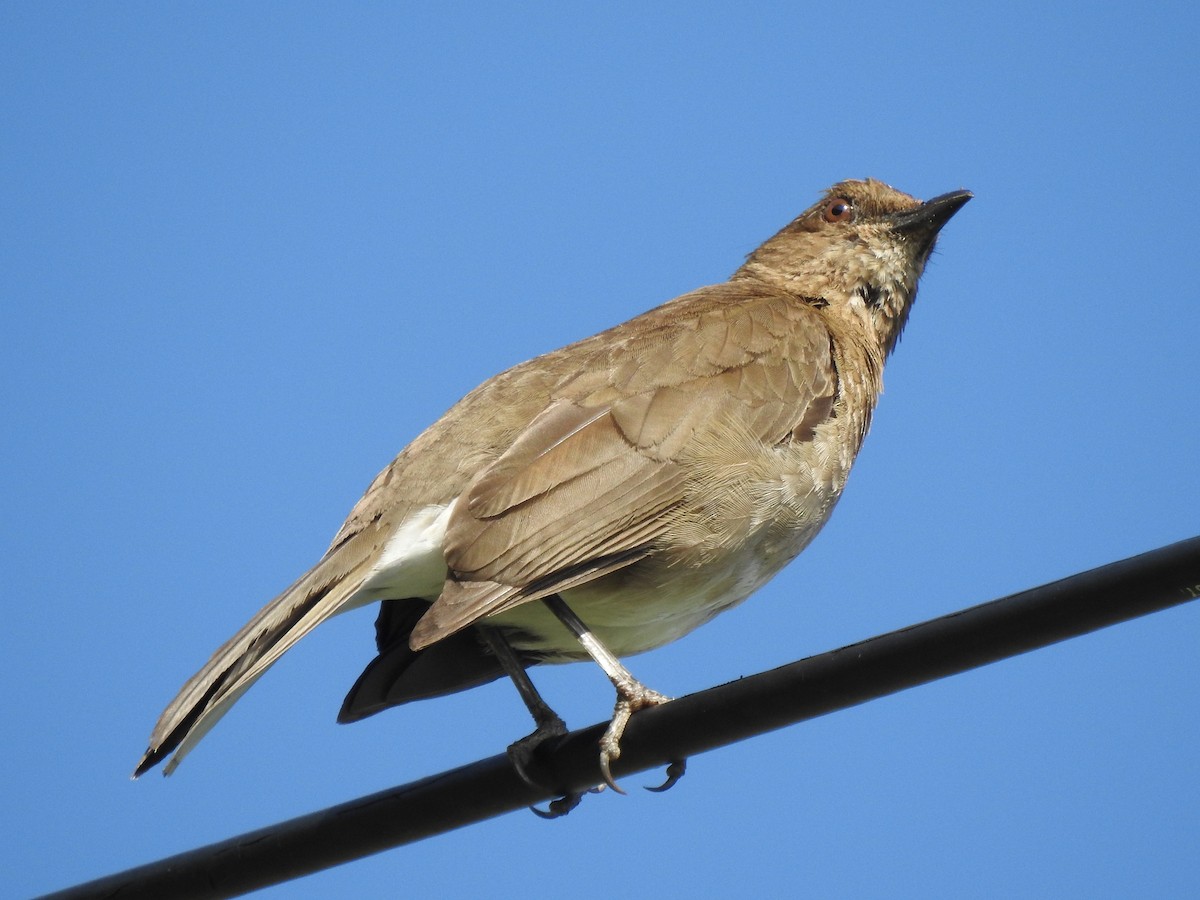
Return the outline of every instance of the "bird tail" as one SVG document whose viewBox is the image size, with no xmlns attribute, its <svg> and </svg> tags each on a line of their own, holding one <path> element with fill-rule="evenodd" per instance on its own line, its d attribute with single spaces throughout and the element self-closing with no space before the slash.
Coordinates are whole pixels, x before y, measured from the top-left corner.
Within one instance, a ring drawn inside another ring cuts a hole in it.
<svg viewBox="0 0 1200 900">
<path fill-rule="evenodd" d="M 364 581 L 366 566 L 361 565 L 336 574 L 332 552 L 290 587 L 266 605 L 240 630 L 212 655 L 209 661 L 187 682 L 161 715 L 152 733 L 148 748 L 132 775 L 135 779 L 174 752 L 164 771 L 169 776 L 193 747 L 280 656 L 311 630 L 329 617 L 350 607 L 353 596 Z"/>
</svg>

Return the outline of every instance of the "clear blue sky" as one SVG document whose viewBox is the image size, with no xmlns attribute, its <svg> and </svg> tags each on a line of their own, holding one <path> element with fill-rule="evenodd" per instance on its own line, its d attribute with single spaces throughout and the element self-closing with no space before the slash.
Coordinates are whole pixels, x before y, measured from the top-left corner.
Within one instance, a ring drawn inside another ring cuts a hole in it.
<svg viewBox="0 0 1200 900">
<path fill-rule="evenodd" d="M 375 472 L 458 397 L 499 369 L 615 323 L 696 286 L 725 279 L 746 253 L 839 179 L 872 175 L 923 197 L 966 186 L 978 195 L 948 226 L 887 379 L 887 393 L 840 508 L 810 550 L 751 601 L 679 643 L 631 661 L 640 678 L 666 693 L 683 694 L 1200 533 L 1197 246 L 1200 32 L 1194 4 L 1049 8 L 1040 2 L 924 12 L 910 4 L 611 4 L 591 15 L 548 4 L 456 6 L 5 2 L 0 8 L 0 380 L 5 627 L 0 635 L 4 703 L 0 893 L 15 897 L 66 886 L 494 754 L 530 727 L 514 691 L 504 683 L 338 727 L 340 700 L 372 652 L 371 610 L 323 625 L 269 673 L 170 778 L 127 779 L 158 713 L 180 685 L 250 614 L 314 560 Z M 271 897 L 511 896 L 1186 897 L 1200 896 L 1200 604 L 1194 604 L 693 759 L 688 777 L 668 795 L 595 796 L 561 823 L 517 814 L 264 892 Z M 612 692 L 592 665 L 537 670 L 545 695 L 577 727 L 606 717 Z"/>
</svg>

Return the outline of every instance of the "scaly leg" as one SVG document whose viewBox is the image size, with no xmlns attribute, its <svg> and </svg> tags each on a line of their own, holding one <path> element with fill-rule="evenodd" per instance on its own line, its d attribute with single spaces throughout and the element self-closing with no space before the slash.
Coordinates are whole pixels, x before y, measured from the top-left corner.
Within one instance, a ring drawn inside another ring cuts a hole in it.
<svg viewBox="0 0 1200 900">
<path fill-rule="evenodd" d="M 600 742 L 600 764 L 605 783 L 618 793 L 625 793 L 613 779 L 610 769 L 611 761 L 620 757 L 620 740 L 631 716 L 636 711 L 668 702 L 671 698 L 642 685 L 609 649 L 603 645 L 557 594 L 541 600 L 576 637 L 582 646 L 607 675 L 617 691 L 617 701 L 611 722 Z M 662 791 L 670 788 L 682 777 L 687 761 L 674 761 L 668 770 L 668 779 L 661 787 L 652 790 Z"/>
<path fill-rule="evenodd" d="M 529 773 L 536 747 L 545 740 L 566 734 L 568 730 L 564 721 L 542 698 L 512 648 L 499 632 L 486 628 L 479 628 L 493 654 L 513 682 L 536 724 L 535 732 L 509 745 L 507 752 L 518 774 L 527 784 L 539 789 L 544 787 Z M 582 799 L 583 793 L 572 792 L 566 794 L 550 803 L 548 812 L 531 806 L 531 810 L 540 817 L 551 819 L 564 816 L 577 806 Z"/>
</svg>

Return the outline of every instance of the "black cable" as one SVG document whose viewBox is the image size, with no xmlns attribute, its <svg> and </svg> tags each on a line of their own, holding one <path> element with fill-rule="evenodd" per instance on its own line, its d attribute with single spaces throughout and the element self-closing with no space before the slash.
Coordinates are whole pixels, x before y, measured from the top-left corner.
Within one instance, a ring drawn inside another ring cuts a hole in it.
<svg viewBox="0 0 1200 900">
<path fill-rule="evenodd" d="M 682 698 L 635 714 L 622 741 L 622 756 L 612 765 L 616 777 L 637 772 L 1105 627 L 1200 598 L 1200 536 L 1153 551 Z M 555 793 L 533 789 L 516 775 L 506 755 L 501 755 L 48 895 L 65 900 L 89 898 L 213 898 L 234 896 L 301 876 L 550 799 Z M 584 790 L 600 781 L 597 744 L 607 722 L 571 733 L 538 749 L 539 770 L 560 792 Z"/>
</svg>

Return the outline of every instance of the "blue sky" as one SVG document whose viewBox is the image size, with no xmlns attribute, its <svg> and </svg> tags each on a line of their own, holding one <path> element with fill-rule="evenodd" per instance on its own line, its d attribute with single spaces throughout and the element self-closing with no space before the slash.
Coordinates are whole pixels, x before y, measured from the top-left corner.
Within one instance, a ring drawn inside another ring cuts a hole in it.
<svg viewBox="0 0 1200 900">
<path fill-rule="evenodd" d="M 1193 6 L 995 4 L 952 10 L 889 4 L 606 4 L 602 13 L 539 5 L 69 4 L 13 2 L 0 6 L 0 216 L 2 538 L 8 622 L 0 637 L 0 678 L 7 687 L 0 797 L 10 823 L 0 857 L 2 894 L 20 896 L 66 886 L 497 753 L 530 727 L 514 690 L 502 683 L 342 727 L 333 722 L 342 697 L 372 653 L 372 610 L 342 617 L 313 633 L 249 693 L 171 778 L 127 779 L 158 713 L 182 682 L 254 611 L 316 558 L 374 473 L 458 397 L 493 373 L 729 274 L 747 253 L 840 178 L 874 176 L 923 197 L 966 186 L 977 196 L 948 226 L 888 376 L 873 430 L 833 521 L 803 556 L 749 602 L 680 642 L 629 663 L 648 685 L 680 695 L 1200 533 L 1200 401 L 1197 396 L 1198 22 Z M 596 796 L 560 823 L 520 813 L 263 892 L 262 896 L 565 896 L 1196 896 L 1199 892 L 1200 606 L 1193 604 L 693 759 L 687 779 L 667 795 Z M 612 692 L 592 665 L 536 670 L 547 699 L 576 727 L 605 718 Z"/>
</svg>

